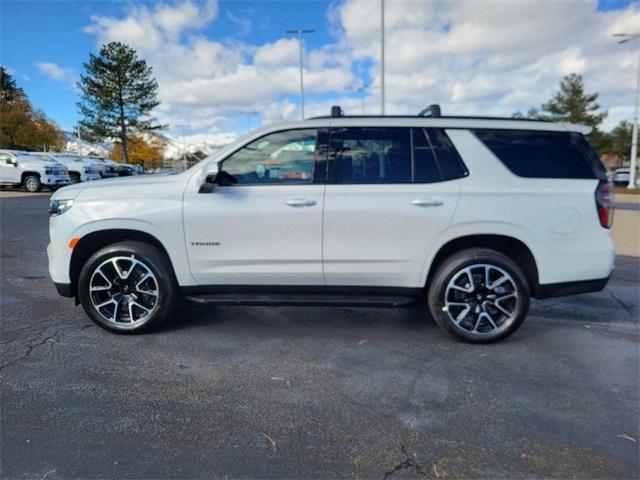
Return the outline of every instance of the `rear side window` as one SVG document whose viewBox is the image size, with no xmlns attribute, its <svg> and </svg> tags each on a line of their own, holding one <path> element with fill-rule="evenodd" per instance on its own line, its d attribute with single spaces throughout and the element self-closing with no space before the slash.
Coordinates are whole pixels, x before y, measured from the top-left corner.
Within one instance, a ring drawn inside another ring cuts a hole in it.
<svg viewBox="0 0 640 480">
<path fill-rule="evenodd" d="M 536 178 L 595 179 L 604 177 L 604 168 L 584 137 L 580 133 L 509 130 L 483 130 L 472 131 L 478 137 L 511 172 L 521 177 Z"/>
<path fill-rule="evenodd" d="M 356 127 L 350 128 L 333 129 L 331 135 L 331 151 L 335 161 L 333 177 L 337 183 L 348 184 L 364 183 L 368 184 L 389 183 L 432 183 L 466 176 L 466 170 L 459 156 L 443 130 L 432 129 L 397 127 Z"/>
</svg>

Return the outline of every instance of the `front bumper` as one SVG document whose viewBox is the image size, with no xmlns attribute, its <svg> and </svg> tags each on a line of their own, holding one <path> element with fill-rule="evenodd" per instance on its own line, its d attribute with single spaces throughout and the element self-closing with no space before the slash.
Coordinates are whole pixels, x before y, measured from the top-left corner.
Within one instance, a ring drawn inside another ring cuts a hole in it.
<svg viewBox="0 0 640 480">
<path fill-rule="evenodd" d="M 59 295 L 64 297 L 71 298 L 75 295 L 73 291 L 72 286 L 70 283 L 58 283 L 54 282 L 55 287 Z"/>
<path fill-rule="evenodd" d="M 41 184 L 48 186 L 61 186 L 66 185 L 70 183 L 70 179 L 69 175 L 46 175 L 41 178 Z"/>
<path fill-rule="evenodd" d="M 102 178 L 100 174 L 98 173 L 94 173 L 88 174 L 86 173 L 81 175 L 81 181 L 85 182 L 88 181 L 100 180 Z"/>
</svg>

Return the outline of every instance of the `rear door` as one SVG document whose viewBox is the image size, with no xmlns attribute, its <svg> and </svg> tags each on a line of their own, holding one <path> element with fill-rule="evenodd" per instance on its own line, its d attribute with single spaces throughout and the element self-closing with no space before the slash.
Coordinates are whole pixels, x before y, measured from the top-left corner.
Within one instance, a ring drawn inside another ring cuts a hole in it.
<svg viewBox="0 0 640 480">
<path fill-rule="evenodd" d="M 184 224 L 191 271 L 200 285 L 324 285 L 322 266 L 322 215 L 326 166 L 326 140 L 322 143 L 323 131 L 325 140 L 329 131 L 312 128 L 304 128 L 270 133 L 237 150 L 221 163 L 220 168 L 230 180 L 226 184 L 217 186 L 212 193 L 186 193 L 184 207 Z"/>
<path fill-rule="evenodd" d="M 386 127 L 369 128 L 332 128 L 328 184 L 326 188 L 324 217 L 323 248 L 325 278 L 328 285 L 416 287 L 422 286 L 425 260 L 434 240 L 447 228 L 455 208 L 459 191 L 458 179 L 466 174 L 464 166 L 443 131 L 434 129 Z"/>
</svg>

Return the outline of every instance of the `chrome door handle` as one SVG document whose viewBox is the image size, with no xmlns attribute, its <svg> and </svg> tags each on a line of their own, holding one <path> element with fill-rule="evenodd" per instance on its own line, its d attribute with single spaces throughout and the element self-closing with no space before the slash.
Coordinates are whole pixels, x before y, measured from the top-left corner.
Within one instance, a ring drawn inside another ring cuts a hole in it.
<svg viewBox="0 0 640 480">
<path fill-rule="evenodd" d="M 303 199 L 290 199 L 285 202 L 287 206 L 298 207 L 304 207 L 316 205 L 317 202 L 315 200 Z"/>
<path fill-rule="evenodd" d="M 423 199 L 415 199 L 412 201 L 412 205 L 422 207 L 431 207 L 440 206 L 444 204 L 445 203 L 441 200 L 437 199 L 431 199 L 427 200 Z"/>
</svg>

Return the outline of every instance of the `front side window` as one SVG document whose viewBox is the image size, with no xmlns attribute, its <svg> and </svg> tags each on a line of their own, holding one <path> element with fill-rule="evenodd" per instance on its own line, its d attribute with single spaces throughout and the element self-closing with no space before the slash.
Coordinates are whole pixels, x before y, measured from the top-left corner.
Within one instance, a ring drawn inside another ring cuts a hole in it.
<svg viewBox="0 0 640 480">
<path fill-rule="evenodd" d="M 300 129 L 273 133 L 260 138 L 243 147 L 224 160 L 221 168 L 235 179 L 238 184 L 313 184 L 314 176 L 314 160 L 316 156 L 316 129 Z"/>
<path fill-rule="evenodd" d="M 13 158 L 8 155 L 4 154 L 0 154 L 0 166 L 13 166 Z"/>
</svg>

